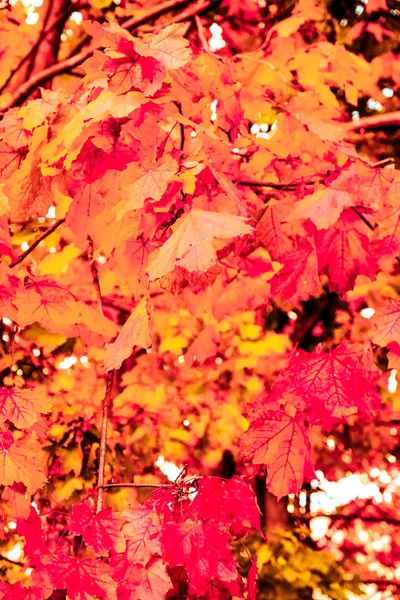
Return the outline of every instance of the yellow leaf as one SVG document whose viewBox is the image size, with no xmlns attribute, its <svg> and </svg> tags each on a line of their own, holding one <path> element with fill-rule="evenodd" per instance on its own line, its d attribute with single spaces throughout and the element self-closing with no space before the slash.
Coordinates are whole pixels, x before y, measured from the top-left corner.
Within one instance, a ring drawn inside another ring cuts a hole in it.
<svg viewBox="0 0 400 600">
<path fill-rule="evenodd" d="M 112 4 L 113 0 L 92 0 L 91 4 L 92 4 L 93 7 L 101 10 L 102 9 L 107 8 Z"/>
<path fill-rule="evenodd" d="M 240 327 L 240 334 L 243 340 L 244 339 L 253 340 L 257 340 L 260 336 L 262 330 L 260 326 L 254 324 L 249 323 L 245 324 L 241 324 Z"/>
<path fill-rule="evenodd" d="M 166 338 L 162 340 L 161 344 L 159 349 L 161 353 L 169 352 L 180 355 L 183 349 L 188 346 L 188 342 L 186 337 L 180 336 L 175 336 L 171 338 Z"/>
<path fill-rule="evenodd" d="M 74 476 L 79 476 L 81 472 L 82 468 L 83 453 L 81 447 L 78 445 L 71 449 L 60 448 L 57 452 L 61 460 L 62 464 L 65 474 L 69 474 L 72 470 Z"/>
<path fill-rule="evenodd" d="M 300 26 L 306 22 L 306 18 L 301 15 L 294 15 L 282 21 L 274 26 L 274 31 L 277 32 L 279 37 L 288 37 L 297 31 L 300 27 Z"/>
<path fill-rule="evenodd" d="M 252 393 L 258 393 L 263 391 L 264 387 L 262 382 L 258 377 L 254 376 L 253 375 L 246 383 L 245 381 L 245 386 L 248 391 Z"/>
<path fill-rule="evenodd" d="M 57 482 L 56 487 L 52 493 L 52 496 L 55 502 L 59 504 L 63 504 L 67 500 L 73 495 L 75 491 L 83 489 L 83 479 L 79 477 L 75 477 L 66 481 Z"/>
<path fill-rule="evenodd" d="M 121 366 L 122 362 L 131 355 L 134 346 L 138 346 L 144 348 L 150 347 L 152 342 L 150 335 L 149 324 L 149 316 L 147 310 L 147 303 L 144 296 L 134 309 L 120 331 L 116 340 L 111 344 L 107 346 L 105 353 L 104 362 L 106 371 L 117 369 Z"/>
<path fill-rule="evenodd" d="M 47 274 L 60 275 L 67 271 L 69 263 L 82 252 L 72 244 L 70 244 L 62 249 L 62 251 L 54 253 L 50 253 L 38 264 L 38 270 L 42 275 Z"/>
</svg>

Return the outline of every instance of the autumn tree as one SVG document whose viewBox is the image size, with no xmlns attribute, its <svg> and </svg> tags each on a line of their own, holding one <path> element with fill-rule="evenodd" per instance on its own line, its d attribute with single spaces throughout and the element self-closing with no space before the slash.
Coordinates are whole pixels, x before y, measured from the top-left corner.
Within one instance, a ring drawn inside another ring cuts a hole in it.
<svg viewBox="0 0 400 600">
<path fill-rule="evenodd" d="M 399 332 L 400 181 L 394 144 L 399 121 L 399 9 L 393 0 L 350 3 L 303 0 L 292 2 L 185 0 L 138 3 L 113 0 L 21 2 L 1 2 L 0 147 L 1 314 L 0 479 L 4 527 L 0 599 L 114 598 L 136 600 L 270 598 L 265 576 L 279 583 L 275 597 L 291 597 L 289 570 L 280 570 L 298 552 L 309 565 L 314 555 L 289 531 L 267 551 L 260 522 L 265 510 L 262 490 L 279 498 L 298 494 L 305 482 L 315 481 L 315 461 L 320 459 L 319 445 L 332 433 L 394 417 L 393 393 L 382 392 L 389 374 L 395 379 L 400 357 Z M 296 597 L 311 598 L 314 587 L 333 599 L 346 598 L 343 573 L 330 554 L 319 555 L 324 568 L 298 589 Z"/>
</svg>

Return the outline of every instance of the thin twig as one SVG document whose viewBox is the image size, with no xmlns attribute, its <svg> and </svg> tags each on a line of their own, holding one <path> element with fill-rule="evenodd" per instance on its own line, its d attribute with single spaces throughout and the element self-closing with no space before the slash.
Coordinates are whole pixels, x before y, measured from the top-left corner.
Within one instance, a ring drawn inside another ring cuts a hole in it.
<svg viewBox="0 0 400 600">
<path fill-rule="evenodd" d="M 53 223 L 53 225 L 46 230 L 31 244 L 29 248 L 20 255 L 17 260 L 10 264 L 10 268 L 13 268 L 23 261 L 40 243 L 42 241 L 48 237 L 52 233 L 62 224 L 64 223 L 65 219 L 59 219 Z"/>
<path fill-rule="evenodd" d="M 105 484 L 101 485 L 102 489 L 115 488 L 169 488 L 173 487 L 173 484 L 158 484 L 138 483 L 115 483 L 111 484 Z"/>
<path fill-rule="evenodd" d="M 180 148 L 181 152 L 183 152 L 185 143 L 185 131 L 183 123 L 179 122 L 180 131 L 181 139 L 180 144 Z M 182 108 L 181 103 L 177 101 L 173 101 L 173 102 L 176 106 L 180 115 L 183 116 Z"/>
<path fill-rule="evenodd" d="M 205 31 L 203 26 L 201 20 L 198 15 L 195 15 L 194 19 L 197 27 L 197 31 L 200 42 L 203 49 L 207 52 L 209 52 L 209 45 L 205 35 Z"/>
<path fill-rule="evenodd" d="M 93 242 L 92 238 L 88 234 L 88 240 L 89 244 L 88 251 L 88 259 L 90 263 L 90 268 L 93 282 L 96 292 L 98 307 L 99 311 L 103 314 L 103 301 L 101 292 L 100 285 L 98 270 L 96 262 L 94 261 L 93 252 Z"/>
<path fill-rule="evenodd" d="M 282 190 L 292 190 L 296 189 L 301 186 L 309 186 L 318 183 L 318 181 L 294 182 L 290 182 L 286 184 L 279 184 L 263 182 L 253 181 L 240 180 L 236 180 L 234 183 L 239 186 L 248 187 L 265 187 L 273 189 Z"/>
<path fill-rule="evenodd" d="M 96 513 L 98 513 L 102 510 L 103 504 L 104 481 L 107 440 L 107 433 L 109 416 L 112 398 L 112 393 L 114 378 L 114 370 L 108 372 L 106 379 L 106 390 L 103 402 L 102 413 L 102 421 L 100 442 L 99 459 L 98 482 L 98 492 Z"/>
<path fill-rule="evenodd" d="M 370 230 L 374 231 L 375 229 L 375 228 L 371 223 L 357 208 L 353 207 L 352 207 L 354 212 L 358 215 L 358 216 L 367 226 Z"/>
<path fill-rule="evenodd" d="M 102 510 L 103 504 L 104 481 L 105 471 L 105 466 L 107 443 L 107 436 L 109 416 L 112 403 L 112 394 L 115 370 L 112 370 L 107 373 L 106 380 L 106 390 L 102 405 L 102 419 L 100 439 L 98 481 L 97 485 L 98 492 L 96 512 L 98 513 Z M 103 315 L 104 312 L 103 307 L 103 303 L 97 267 L 93 258 L 93 239 L 88 235 L 89 248 L 88 246 L 88 259 L 90 262 L 90 267 L 94 286 L 96 291 L 99 310 Z"/>
</svg>

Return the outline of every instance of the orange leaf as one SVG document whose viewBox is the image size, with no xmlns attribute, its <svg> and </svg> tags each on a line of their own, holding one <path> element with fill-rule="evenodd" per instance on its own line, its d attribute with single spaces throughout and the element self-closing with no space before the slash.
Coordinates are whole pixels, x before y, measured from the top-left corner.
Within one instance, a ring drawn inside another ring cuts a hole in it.
<svg viewBox="0 0 400 600">
<path fill-rule="evenodd" d="M 184 217 L 180 225 L 164 245 L 154 253 L 150 262 L 148 272 L 151 280 L 159 279 L 174 269 L 175 266 L 180 266 L 191 272 L 196 271 L 205 272 L 216 263 L 217 257 L 213 242 L 214 238 L 221 238 L 226 239 L 251 233 L 252 229 L 242 217 L 208 211 L 193 210 Z"/>
<path fill-rule="evenodd" d="M 106 348 L 104 361 L 106 371 L 108 371 L 119 368 L 124 360 L 129 357 L 132 352 L 133 347 L 137 345 L 144 348 L 150 347 L 152 342 L 149 329 L 149 318 L 146 306 L 146 299 L 142 298 L 129 317 L 122 328 L 116 340 Z"/>
</svg>

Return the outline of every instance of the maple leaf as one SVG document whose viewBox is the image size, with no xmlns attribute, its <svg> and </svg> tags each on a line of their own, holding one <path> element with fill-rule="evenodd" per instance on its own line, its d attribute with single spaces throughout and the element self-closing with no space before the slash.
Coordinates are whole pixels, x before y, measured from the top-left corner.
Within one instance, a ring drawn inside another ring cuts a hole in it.
<svg viewBox="0 0 400 600">
<path fill-rule="evenodd" d="M 27 283 L 24 289 L 17 292 L 15 299 L 18 309 L 17 322 L 23 327 L 38 322 L 49 331 L 70 337 L 81 337 L 89 345 L 102 345 L 107 338 L 113 337 L 116 333 L 116 326 L 108 319 L 100 314 L 96 310 L 77 300 L 71 292 L 49 279 L 38 277 L 35 281 Z"/>
<path fill-rule="evenodd" d="M 26 154 L 25 150 L 20 148 L 16 148 L 0 140 L 0 175 L 4 180 L 20 167 L 22 161 Z"/>
<path fill-rule="evenodd" d="M 322 353 L 320 347 L 310 354 L 301 350 L 293 352 L 285 369 L 281 372 L 272 389 L 271 398 L 279 402 L 283 402 L 309 412 L 311 422 L 322 422 L 326 427 L 331 427 L 335 419 L 340 419 L 358 412 L 363 416 L 371 415 L 380 403 L 380 399 L 376 386 L 380 371 L 374 366 L 372 351 L 368 345 L 342 343 L 332 350 Z"/>
<path fill-rule="evenodd" d="M 118 523 L 112 513 L 112 508 L 105 508 L 95 515 L 92 509 L 86 504 L 75 504 L 72 509 L 71 522 L 71 531 L 77 535 L 81 535 L 87 546 L 94 551 L 96 555 L 101 556 L 112 550 L 121 550 L 121 544 L 120 533 Z"/>
<path fill-rule="evenodd" d="M 143 207 L 146 199 L 152 199 L 154 202 L 160 200 L 167 189 L 168 183 L 172 180 L 178 169 L 177 161 L 165 155 L 153 168 L 142 170 L 132 183 L 125 188 L 126 194 L 126 198 L 116 205 L 115 210 L 117 220 L 119 220 L 129 211 L 139 209 Z"/>
<path fill-rule="evenodd" d="M 184 267 L 188 272 L 196 271 L 205 272 L 214 265 L 217 259 L 216 251 L 213 245 L 214 238 L 225 239 L 252 233 L 252 229 L 241 217 L 213 212 L 193 210 L 183 218 L 181 223 L 164 245 L 151 257 L 148 269 L 150 280 L 159 279 L 171 271 L 177 266 Z"/>
<path fill-rule="evenodd" d="M 203 521 L 199 519 L 197 521 L 187 520 L 181 523 L 167 523 L 163 530 L 163 543 L 166 559 L 171 567 L 183 565 L 186 569 L 189 579 L 189 588 L 192 593 L 201 596 L 206 590 L 210 580 L 219 575 L 219 562 L 233 563 L 233 555 L 229 543 L 229 536 L 224 527 L 210 519 Z"/>
<path fill-rule="evenodd" d="M 371 336 L 372 341 L 382 347 L 386 346 L 392 342 L 398 343 L 400 331 L 400 302 L 395 302 L 393 301 L 386 305 L 376 310 L 376 311 L 371 320 L 372 329 Z"/>
<path fill-rule="evenodd" d="M 139 346 L 143 348 L 147 348 L 151 346 L 152 342 L 149 329 L 149 319 L 146 306 L 146 299 L 142 298 L 133 311 L 130 316 L 121 329 L 116 340 L 106 348 L 104 358 L 105 370 L 108 371 L 119 368 L 124 360 L 129 357 L 134 346 Z"/>
<path fill-rule="evenodd" d="M 241 479 L 236 477 L 226 481 L 216 477 L 202 477 L 198 483 L 198 492 L 191 505 L 190 512 L 193 519 L 197 518 L 205 519 L 212 515 L 213 520 L 219 521 L 225 526 L 229 527 L 233 534 L 239 537 L 243 536 L 249 529 L 254 528 L 260 531 L 260 513 L 253 490 L 246 482 Z"/>
<path fill-rule="evenodd" d="M 146 565 L 150 558 L 155 555 L 162 556 L 161 536 L 162 524 L 160 516 L 156 510 L 151 506 L 138 506 L 132 509 L 127 509 L 122 512 L 121 517 L 124 521 L 122 530 L 127 540 L 127 555 L 130 561 Z"/>
<path fill-rule="evenodd" d="M 339 218 L 342 211 L 346 208 L 357 205 L 359 201 L 357 196 L 345 191 L 331 187 L 318 190 L 312 194 L 305 197 L 294 205 L 293 212 L 289 215 L 289 220 L 298 219 L 309 219 L 316 225 L 317 229 L 326 229 L 335 224 Z"/>
<path fill-rule="evenodd" d="M 31 508 L 30 498 L 26 492 L 26 486 L 14 483 L 12 486 L 6 486 L 2 494 L 3 501 L 6 502 L 10 510 L 11 515 L 16 518 L 26 519 L 29 516 Z"/>
<path fill-rule="evenodd" d="M 155 558 L 149 561 L 146 566 L 139 564 L 133 564 L 129 562 L 123 564 L 117 569 L 115 574 L 121 582 L 118 587 L 118 600 L 164 600 L 167 594 L 172 588 L 172 583 L 167 571 L 166 564 L 160 559 Z"/>
<path fill-rule="evenodd" d="M 30 506 L 30 513 L 27 518 L 17 520 L 17 527 L 19 535 L 23 535 L 25 538 L 24 552 L 27 556 L 36 552 L 37 551 L 45 554 L 47 551 L 47 547 L 42 525 L 42 521 L 34 508 Z"/>
<path fill-rule="evenodd" d="M 374 279 L 377 269 L 376 262 L 371 253 L 369 240 L 365 232 L 365 227 L 361 229 L 362 224 L 356 214 L 349 210 L 344 210 L 335 225 L 325 230 L 319 230 L 316 235 L 315 240 L 318 258 L 319 272 L 327 275 L 329 279 L 329 286 L 331 290 L 340 293 L 353 289 L 357 276 L 362 274 Z"/>
<path fill-rule="evenodd" d="M 160 62 L 167 69 L 174 70 L 182 67 L 190 60 L 192 53 L 188 42 L 183 36 L 187 30 L 187 25 L 179 23 L 167 26 L 154 36 L 150 36 L 143 38 L 149 41 L 149 46 L 152 56 Z"/>
<path fill-rule="evenodd" d="M 288 222 L 287 217 L 293 209 L 293 202 L 285 199 L 282 201 L 271 200 L 265 210 L 257 224 L 256 229 L 257 238 L 270 255 L 275 260 L 282 260 L 293 250 L 294 244 L 291 234 L 293 233 L 293 224 Z"/>
<path fill-rule="evenodd" d="M 90 558 L 79 559 L 63 553 L 59 553 L 54 555 L 48 554 L 41 557 L 37 568 L 39 572 L 43 573 L 48 576 L 55 589 L 66 589 L 71 600 L 90 600 L 94 597 L 104 600 L 116 600 L 117 596 L 116 592 L 117 584 L 111 577 L 111 567 L 104 562 Z"/>
<path fill-rule="evenodd" d="M 262 412 L 262 416 L 250 421 L 250 428 L 241 439 L 242 457 L 246 460 L 258 465 L 265 465 L 267 469 L 267 487 L 278 499 L 291 493 L 297 494 L 301 488 L 306 474 L 310 471 L 310 445 L 305 427 L 301 417 L 297 415 L 292 416 L 276 405 L 275 409 L 266 407 Z"/>
<path fill-rule="evenodd" d="M 20 582 L 15 583 L 11 585 L 2 581 L 0 584 L 0 600 L 43 600 L 43 589 L 38 586 L 31 586 L 27 587 L 23 586 Z"/>
<path fill-rule="evenodd" d="M 31 493 L 39 488 L 43 487 L 47 480 L 43 472 L 38 465 L 38 452 L 40 448 L 39 444 L 35 444 L 32 442 L 18 441 L 13 444 L 8 440 L 6 445 L 0 446 L 0 485 L 6 485 L 11 486 L 15 483 L 22 482 Z"/>
<path fill-rule="evenodd" d="M 40 413 L 46 413 L 50 411 L 51 405 L 51 400 L 43 390 L 36 390 L 12 388 L 3 388 L 0 388 L 0 413 L 1 417 L 4 421 L 9 420 L 18 428 L 27 428 L 34 424 L 38 419 Z"/>
<path fill-rule="evenodd" d="M 317 257 L 315 249 L 306 239 L 301 239 L 294 250 L 289 251 L 284 258 L 284 266 L 271 280 L 271 291 L 274 296 L 279 296 L 289 302 L 296 303 L 303 299 L 315 294 L 320 288 L 320 283 L 319 279 Z"/>
</svg>

